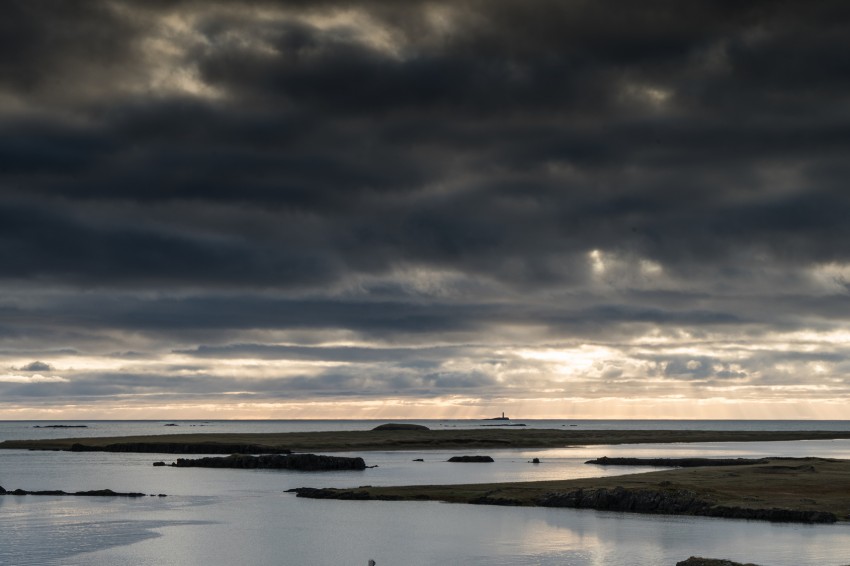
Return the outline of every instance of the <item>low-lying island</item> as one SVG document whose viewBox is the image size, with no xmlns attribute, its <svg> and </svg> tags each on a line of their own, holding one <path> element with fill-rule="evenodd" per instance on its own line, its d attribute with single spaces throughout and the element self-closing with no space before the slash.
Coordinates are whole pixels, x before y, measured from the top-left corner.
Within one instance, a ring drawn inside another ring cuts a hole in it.
<svg viewBox="0 0 850 566">
<path fill-rule="evenodd" d="M 0 443 L 0 449 L 58 450 L 180 453 L 264 453 L 393 450 L 532 448 L 539 449 L 591 445 L 666 443 L 789 441 L 802 440 L 850 439 L 850 432 L 832 431 L 715 431 L 693 430 L 613 430 L 505 429 L 483 428 L 443 430 L 429 430 L 423 427 L 416 429 L 391 429 L 356 431 L 209 434 L 197 433 L 115 437 L 86 437 L 55 439 L 9 440 Z"/>
</svg>

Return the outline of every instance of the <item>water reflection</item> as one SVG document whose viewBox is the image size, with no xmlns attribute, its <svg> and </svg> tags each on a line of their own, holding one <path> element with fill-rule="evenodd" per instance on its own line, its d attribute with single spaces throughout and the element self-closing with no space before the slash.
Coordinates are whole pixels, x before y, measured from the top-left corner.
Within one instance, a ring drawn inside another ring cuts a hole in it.
<svg viewBox="0 0 850 566">
<path fill-rule="evenodd" d="M 601 456 L 670 457 L 755 457 L 775 455 L 850 458 L 850 440 L 831 441 L 594 446 L 543 450 L 483 450 L 497 461 L 492 464 L 452 464 L 445 461 L 459 451 L 358 452 L 377 468 L 362 471 L 309 474 L 290 471 L 153 468 L 152 461 L 174 458 L 166 455 L 11 451 L 0 453 L 0 483 L 6 488 L 83 490 L 104 488 L 169 494 L 167 498 L 0 497 L 0 564 L 115 565 L 207 565 L 254 564 L 365 565 L 371 557 L 381 566 L 456 564 L 491 565 L 556 564 L 616 566 L 670 564 L 696 554 L 778 566 L 803 564 L 844 565 L 850 552 L 850 527 L 785 525 L 716 519 L 652 516 L 558 509 L 484 507 L 430 503 L 351 502 L 304 500 L 282 492 L 292 487 L 424 484 L 547 480 L 621 474 L 646 468 L 588 466 L 584 461 Z M 528 462 L 534 457 L 541 459 L 539 466 Z"/>
<path fill-rule="evenodd" d="M 163 527 L 164 537 L 82 555 L 66 563 L 102 566 L 125 562 L 140 565 L 169 564 L 308 564 L 312 565 L 365 564 L 370 557 L 380 564 L 428 565 L 473 564 L 605 565 L 610 566 L 670 564 L 694 554 L 717 556 L 778 566 L 806 564 L 837 565 L 846 561 L 850 531 L 846 526 L 811 527 L 713 519 L 639 516 L 589 511 L 523 508 L 495 508 L 434 503 L 305 501 L 283 495 L 260 498 L 236 498 L 203 510 L 214 523 Z"/>
</svg>

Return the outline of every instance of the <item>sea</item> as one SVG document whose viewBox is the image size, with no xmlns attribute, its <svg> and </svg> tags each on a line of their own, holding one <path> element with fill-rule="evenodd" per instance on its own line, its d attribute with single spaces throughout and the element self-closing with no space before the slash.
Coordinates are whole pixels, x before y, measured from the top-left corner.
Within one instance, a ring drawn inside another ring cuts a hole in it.
<svg viewBox="0 0 850 566">
<path fill-rule="evenodd" d="M 722 558 L 768 566 L 850 565 L 850 524 L 818 525 L 778 524 L 754 521 L 560 509 L 481 506 L 430 502 L 338 501 L 303 499 L 285 491 L 297 487 L 342 487 L 550 480 L 634 473 L 647 468 L 603 467 L 584 464 L 597 456 L 712 457 L 810 456 L 850 458 L 850 440 L 584 446 L 555 449 L 448 450 L 336 453 L 363 456 L 370 468 L 360 471 L 314 472 L 153 467 L 154 460 L 172 461 L 178 455 L 0 450 L 0 486 L 6 489 L 83 491 L 97 489 L 163 495 L 142 497 L 0 496 L 0 566 L 222 565 L 365 566 L 373 559 L 377 566 L 482 565 L 671 566 L 691 556 Z M 177 421 L 0 421 L 0 440 L 188 433 L 223 433 L 368 430 L 387 421 L 339 420 Z M 510 420 L 530 428 L 617 430 L 850 430 L 850 421 L 738 421 Z M 466 429 L 498 424 L 502 421 L 455 420 L 407 421 L 437 429 Z M 454 464 L 446 461 L 453 455 L 488 454 L 496 461 L 489 464 Z M 46 428 L 57 424 L 81 428 Z"/>
</svg>

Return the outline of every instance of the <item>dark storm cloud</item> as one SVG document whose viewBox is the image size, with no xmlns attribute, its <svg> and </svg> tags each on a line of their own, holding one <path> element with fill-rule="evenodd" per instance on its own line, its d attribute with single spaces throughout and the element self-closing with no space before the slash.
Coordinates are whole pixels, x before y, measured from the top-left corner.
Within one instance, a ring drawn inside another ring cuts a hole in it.
<svg viewBox="0 0 850 566">
<path fill-rule="evenodd" d="M 8 133 L 0 146 L 4 193 L 53 196 L 3 208 L 29 228 L 7 222 L 3 240 L 18 261 L 3 266 L 7 276 L 175 284 L 329 284 L 355 272 L 384 271 L 400 260 L 471 270 L 517 284 L 575 282 L 588 246 L 616 249 L 665 262 L 669 268 L 722 265 L 737 252 L 764 251 L 779 261 L 846 259 L 848 200 L 839 187 L 850 123 L 838 113 L 847 80 L 841 3 L 816 2 L 807 7 L 772 3 L 588 3 L 512 2 L 445 4 L 458 28 L 435 38 L 427 23 L 427 5 L 314 3 L 308 14 L 343 8 L 362 9 L 400 40 L 399 54 L 380 50 L 343 24 L 328 28 L 286 18 L 268 21 L 249 17 L 255 8 L 297 10 L 300 3 L 234 3 L 200 13 L 194 3 L 133 4 L 121 11 L 105 3 L 71 3 L 57 12 L 40 3 L 11 3 L 4 21 L 21 23 L 7 39 L 17 46 L 4 61 L 3 88 L 15 94 L 52 91 L 47 110 L 63 108 L 62 92 L 90 91 L 84 84 L 49 82 L 75 69 L 110 92 L 108 98 L 93 94 L 72 109 L 82 120 L 7 117 Z M 144 25 L 173 14 L 192 17 L 206 47 L 188 47 L 176 65 L 197 69 L 200 81 L 227 94 L 222 101 L 173 96 L 144 97 L 123 93 L 113 68 L 145 70 Z M 235 201 L 248 208 L 269 206 L 280 215 L 256 216 L 256 231 L 202 220 L 207 204 Z M 180 227 L 142 219 L 150 206 L 192 200 L 199 210 L 184 217 Z M 778 165 L 799 167 L 798 184 L 780 192 L 760 174 Z M 123 203 L 114 224 L 89 224 L 92 200 Z M 429 187 L 472 175 L 463 190 L 423 195 Z M 556 164 L 572 167 L 576 174 L 564 179 L 546 171 Z M 232 39 L 233 34 L 261 39 L 268 51 Z M 311 215 L 311 224 L 285 214 L 293 208 Z M 226 241 L 205 237 L 213 230 Z"/>
<path fill-rule="evenodd" d="M 172 372 L 160 374 L 124 372 L 118 373 L 82 373 L 72 378 L 54 382 L 8 383 L 0 379 L 0 399 L 7 403 L 62 397 L 66 402 L 103 399 L 143 395 L 150 400 L 172 401 L 192 398 L 221 401 L 228 399 L 280 399 L 295 398 L 307 394 L 322 397 L 362 397 L 394 395 L 408 397 L 430 397 L 449 392 L 488 388 L 494 385 L 493 378 L 479 372 L 431 372 L 420 374 L 399 368 L 386 367 L 366 372 L 347 369 L 328 370 L 315 375 L 264 378 L 260 379 L 219 377 L 203 374 L 189 376 L 176 375 Z"/>
<path fill-rule="evenodd" d="M 40 372 L 51 371 L 52 367 L 48 364 L 43 362 L 35 361 L 19 368 L 19 371 L 32 372 Z"/>
<path fill-rule="evenodd" d="M 438 372 L 430 363 L 471 353 L 445 345 L 509 341 L 624 340 L 651 333 L 747 342 L 778 332 L 836 330 L 850 317 L 847 298 L 850 227 L 847 154 L 850 144 L 850 7 L 845 2 L 501 1 L 432 2 L 348 1 L 46 1 L 19 0 L 0 6 L 0 286 L 0 345 L 18 368 L 42 352 L 70 349 L 142 362 L 168 351 L 202 360 L 250 355 L 257 359 L 392 364 L 395 377 L 372 389 L 347 373 L 281 381 L 281 390 L 410 391 L 491 387 L 474 369 Z M 754 356 L 743 369 L 703 353 L 690 358 L 658 353 L 667 380 L 733 379 L 792 360 Z M 43 392 L 87 386 L 84 381 L 4 384 Z M 299 333 L 305 344 L 280 345 L 261 332 Z M 381 341 L 382 346 L 308 346 L 323 340 Z M 126 391 L 116 375 L 93 387 Z M 207 391 L 202 382 L 187 378 L 180 392 Z"/>
<path fill-rule="evenodd" d="M 103 73 L 121 72 L 132 55 L 132 39 L 135 34 L 135 25 L 117 15 L 107 2 L 89 2 L 74 0 L 57 4 L 43 0 L 14 0 L 4 3 L 0 20 L 0 79 L 4 87 L 28 94 L 46 94 L 51 91 L 60 100 L 67 90 L 73 90 L 87 79 L 96 78 Z M 99 70 L 91 76 L 86 71 Z"/>
<path fill-rule="evenodd" d="M 178 350 L 177 353 L 203 358 L 248 358 L 257 359 L 330 361 L 364 363 L 408 360 L 412 358 L 421 360 L 422 358 L 439 359 L 455 356 L 462 350 L 458 347 L 438 348 L 383 348 L 286 346 L 259 344 L 231 344 L 223 346 L 207 346 L 203 345 L 191 350 Z"/>
<path fill-rule="evenodd" d="M 586 296 L 536 306 L 515 302 L 508 303 L 440 301 L 366 300 L 351 298 L 281 298 L 255 295 L 187 297 L 139 297 L 102 294 L 70 297 L 63 295 L 44 304 L 24 309 L 13 307 L 2 308 L 9 326 L 0 321 L 0 331 L 20 335 L 38 335 L 45 329 L 51 329 L 42 338 L 59 339 L 103 332 L 127 331 L 143 336 L 169 338 L 185 343 L 192 340 L 224 342 L 219 346 L 210 345 L 189 349 L 176 349 L 177 353 L 209 358 L 254 357 L 261 359 L 321 359 L 360 362 L 406 359 L 412 357 L 451 357 L 459 352 L 453 347 L 386 348 L 285 346 L 261 344 L 231 344 L 233 333 L 280 329 L 313 331 L 350 330 L 355 335 L 385 343 L 409 341 L 427 346 L 446 337 L 476 342 L 495 340 L 490 334 L 501 326 L 517 325 L 538 328 L 539 335 L 528 336 L 528 340 L 579 337 L 614 340 L 618 336 L 640 335 L 648 328 L 678 328 L 729 329 L 766 323 L 793 328 L 799 325 L 795 317 L 782 308 L 753 320 L 755 313 L 696 310 L 671 307 L 630 306 L 625 304 L 603 304 L 586 309 L 581 303 L 593 299 Z M 757 301 L 748 308 L 757 311 L 766 306 Z"/>
</svg>

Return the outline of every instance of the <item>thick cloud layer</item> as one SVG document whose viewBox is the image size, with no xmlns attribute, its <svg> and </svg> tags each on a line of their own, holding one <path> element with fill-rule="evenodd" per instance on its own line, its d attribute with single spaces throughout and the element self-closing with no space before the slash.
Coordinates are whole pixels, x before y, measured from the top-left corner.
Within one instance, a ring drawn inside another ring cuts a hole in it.
<svg viewBox="0 0 850 566">
<path fill-rule="evenodd" d="M 333 396 L 332 402 L 388 402 L 399 417 L 441 403 L 449 414 L 474 415 L 523 399 L 537 416 L 593 415 L 577 406 L 603 399 L 621 416 L 632 416 L 629 400 L 642 399 L 646 416 L 679 416 L 674 407 L 705 403 L 704 416 L 738 416 L 759 406 L 759 417 L 837 416 L 833 403 L 847 392 L 845 324 L 850 316 L 850 199 L 844 186 L 849 174 L 850 8 L 843 2 L 505 1 L 133 1 L 51 2 L 20 0 L 0 6 L 0 352 L 8 377 L 0 376 L 0 417 L 74 405 L 82 413 L 110 407 L 248 407 L 267 402 L 281 418 L 293 407 Z M 322 417 L 329 404 L 297 415 Z"/>
</svg>

